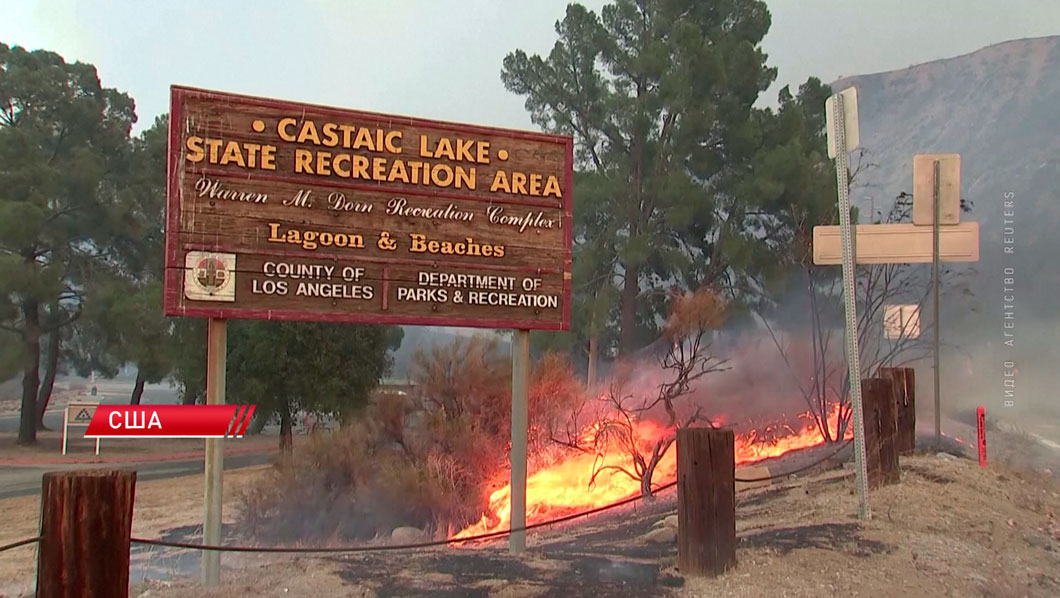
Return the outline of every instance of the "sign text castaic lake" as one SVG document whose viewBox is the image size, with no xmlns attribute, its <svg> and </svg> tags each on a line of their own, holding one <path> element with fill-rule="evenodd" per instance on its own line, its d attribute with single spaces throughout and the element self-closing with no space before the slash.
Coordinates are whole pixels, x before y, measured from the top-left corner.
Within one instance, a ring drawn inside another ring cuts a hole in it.
<svg viewBox="0 0 1060 598">
<path fill-rule="evenodd" d="M 182 316 L 566 330 L 570 323 L 572 142 L 570 137 L 432 121 L 173 87 L 169 140 L 166 239 L 165 314 Z"/>
</svg>

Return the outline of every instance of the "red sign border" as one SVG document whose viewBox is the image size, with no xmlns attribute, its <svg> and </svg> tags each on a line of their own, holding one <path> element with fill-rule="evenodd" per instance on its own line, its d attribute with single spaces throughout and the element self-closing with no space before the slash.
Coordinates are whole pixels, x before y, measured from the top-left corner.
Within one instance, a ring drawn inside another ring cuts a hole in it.
<svg viewBox="0 0 1060 598">
<path fill-rule="evenodd" d="M 172 85 L 170 118 L 167 154 L 167 189 L 165 230 L 164 315 L 172 316 L 230 319 L 255 319 L 285 321 L 306 321 L 340 323 L 380 324 L 565 331 L 570 330 L 571 308 L 573 227 L 572 201 L 573 183 L 573 137 L 494 127 L 481 126 L 347 109 L 307 103 L 294 102 Z M 560 322 L 510 319 L 483 319 L 470 317 L 393 315 L 378 313 L 323 313 L 301 310 L 278 310 L 213 307 L 189 307 L 180 303 L 183 265 L 180 260 L 181 250 L 178 242 L 180 205 L 183 191 L 180 184 L 180 146 L 181 137 L 177 123 L 184 122 L 184 100 L 195 97 L 268 108 L 297 110 L 308 107 L 326 114 L 369 119 L 384 119 L 407 126 L 444 128 L 449 131 L 483 135 L 503 135 L 510 138 L 562 144 L 565 148 L 567 168 L 564 174 L 566 192 L 563 203 L 565 247 L 562 314 Z"/>
</svg>

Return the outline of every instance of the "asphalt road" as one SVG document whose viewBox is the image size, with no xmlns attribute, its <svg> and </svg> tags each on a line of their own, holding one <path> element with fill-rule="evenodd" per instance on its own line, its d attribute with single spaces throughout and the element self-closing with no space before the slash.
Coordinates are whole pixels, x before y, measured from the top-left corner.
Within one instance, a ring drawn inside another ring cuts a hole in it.
<svg viewBox="0 0 1060 598">
<path fill-rule="evenodd" d="M 98 401 L 103 404 L 129 404 L 132 388 L 132 383 L 127 381 L 104 381 L 95 382 L 99 393 L 94 397 L 85 395 L 82 399 L 92 401 Z M 158 385 L 146 385 L 141 400 L 141 404 L 148 405 L 177 404 L 179 398 L 176 389 L 159 383 Z M 45 415 L 44 423 L 46 427 L 52 430 L 61 430 L 63 413 L 62 408 L 50 408 Z M 19 421 L 19 414 L 0 416 L 0 432 L 6 432 L 13 433 L 18 431 Z"/>
<path fill-rule="evenodd" d="M 38 494 L 41 488 L 41 480 L 44 473 L 50 471 L 85 469 L 97 469 L 102 465 L 98 463 L 87 463 L 83 464 L 60 464 L 40 466 L 0 466 L 0 499 Z M 169 478 L 204 472 L 204 460 L 200 457 L 192 460 L 154 462 L 137 464 L 133 463 L 112 464 L 108 466 L 120 469 L 132 469 L 137 471 L 137 481 L 145 481 Z M 224 470 L 230 470 L 270 463 L 271 455 L 265 454 L 240 454 L 227 456 L 224 461 Z"/>
<path fill-rule="evenodd" d="M 0 466 L 0 499 L 19 496 L 33 495 L 40 492 L 42 474 L 49 471 L 99 468 L 99 463 L 79 464 L 54 464 L 34 466 Z M 200 457 L 188 460 L 136 463 L 124 463 L 107 465 L 123 469 L 136 469 L 140 481 L 169 478 L 204 472 L 204 460 Z M 84 397 L 89 400 L 97 400 L 104 404 L 128 404 L 132 388 L 132 380 L 97 380 L 96 385 L 99 393 L 94 397 Z M 166 385 L 146 385 L 141 402 L 148 405 L 173 404 L 179 402 L 176 390 Z M 240 454 L 226 457 L 224 465 L 227 470 L 269 463 L 271 456 L 264 454 Z M 45 413 L 45 425 L 52 430 L 62 430 L 63 409 L 55 408 Z M 17 432 L 19 424 L 19 414 L 0 416 L 0 432 Z"/>
</svg>

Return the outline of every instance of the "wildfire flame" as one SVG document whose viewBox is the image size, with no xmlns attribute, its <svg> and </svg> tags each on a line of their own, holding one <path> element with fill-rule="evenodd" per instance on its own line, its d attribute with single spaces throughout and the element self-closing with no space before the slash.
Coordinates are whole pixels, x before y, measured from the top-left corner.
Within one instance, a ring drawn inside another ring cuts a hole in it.
<svg viewBox="0 0 1060 598">
<path fill-rule="evenodd" d="M 635 464 L 630 450 L 601 450 L 597 454 L 583 453 L 570 454 L 554 463 L 542 467 L 527 477 L 526 500 L 526 522 L 530 524 L 610 504 L 634 496 L 640 492 L 640 482 L 624 472 L 635 472 Z M 814 447 L 825 443 L 825 439 L 812 414 L 807 412 L 798 415 L 796 427 L 785 424 L 772 425 L 736 435 L 734 443 L 736 465 L 745 465 L 780 456 L 793 451 Z M 511 513 L 510 485 L 506 484 L 491 494 L 487 511 L 480 520 L 452 536 L 453 540 L 510 529 Z M 635 437 L 644 454 L 650 453 L 657 440 L 674 432 L 652 420 L 635 422 Z M 676 479 L 676 450 L 672 446 L 660 460 L 654 472 L 653 483 L 658 486 Z M 829 430 L 836 430 L 840 413 L 838 405 L 834 405 L 827 418 Z M 589 427 L 582 434 L 588 438 L 596 431 Z M 852 430 L 847 429 L 846 438 L 852 438 Z"/>
</svg>

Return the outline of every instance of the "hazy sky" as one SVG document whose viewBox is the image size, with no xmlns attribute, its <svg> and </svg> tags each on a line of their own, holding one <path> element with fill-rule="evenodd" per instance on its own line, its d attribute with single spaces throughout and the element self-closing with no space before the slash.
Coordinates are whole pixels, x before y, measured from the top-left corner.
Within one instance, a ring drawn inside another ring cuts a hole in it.
<svg viewBox="0 0 1060 598">
<path fill-rule="evenodd" d="M 141 126 L 168 109 L 168 85 L 177 84 L 398 114 L 520 128 L 532 128 L 521 99 L 505 91 L 498 77 L 504 55 L 515 48 L 546 54 L 555 41 L 554 22 L 562 17 L 567 0 L 375 0 L 238 1 L 192 0 L 5 0 L 0 17 L 0 42 L 56 51 L 67 59 L 95 63 L 104 85 L 127 91 L 137 102 Z M 772 103 L 781 84 L 798 84 L 811 74 L 829 82 L 841 76 L 904 68 L 912 64 L 959 55 L 1001 41 L 1060 33 L 1060 0 L 770 0 L 773 26 L 764 43 L 771 65 L 779 68 L 778 82 L 765 98 Z M 583 3 L 596 10 L 606 2 L 591 0 Z"/>
</svg>

